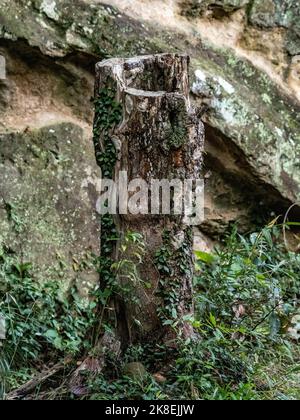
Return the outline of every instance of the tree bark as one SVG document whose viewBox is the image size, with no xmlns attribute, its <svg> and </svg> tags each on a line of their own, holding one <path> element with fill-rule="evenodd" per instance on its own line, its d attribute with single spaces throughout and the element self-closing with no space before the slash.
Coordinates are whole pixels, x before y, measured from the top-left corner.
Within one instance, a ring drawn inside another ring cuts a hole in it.
<svg viewBox="0 0 300 420">
<path fill-rule="evenodd" d="M 189 96 L 189 59 L 186 55 L 164 54 L 126 59 L 113 59 L 104 61 L 98 64 L 96 69 L 97 73 L 95 95 L 96 101 L 95 134 L 94 138 L 97 158 L 104 177 L 109 177 L 117 182 L 121 171 L 127 171 L 128 182 L 140 177 L 149 184 L 154 180 L 174 180 L 199 179 L 201 174 L 204 133 L 203 125 L 190 105 Z M 114 297 L 118 333 L 125 344 L 150 340 L 160 340 L 171 343 L 180 336 L 187 338 L 193 334 L 193 329 L 187 320 L 194 312 L 192 283 L 194 271 L 193 244 L 193 230 L 183 215 L 165 214 L 127 214 L 119 207 L 117 213 L 113 218 L 113 225 L 102 221 L 102 250 L 109 259 L 107 266 L 108 272 L 110 262 L 117 262 L 124 257 L 123 241 L 127 232 L 134 232 L 142 235 L 145 246 L 142 263 L 136 261 L 140 282 L 134 281 L 129 293 L 134 299 L 119 295 Z M 117 240 L 108 249 L 106 245 L 109 234 L 107 224 L 117 235 Z M 126 288 L 131 281 L 122 276 L 116 278 Z M 133 258 L 134 252 L 125 250 L 126 259 Z M 106 288 L 107 281 L 105 274 L 101 280 Z M 105 111 L 105 102 L 109 109 Z M 110 169 L 107 160 L 111 163 Z"/>
</svg>

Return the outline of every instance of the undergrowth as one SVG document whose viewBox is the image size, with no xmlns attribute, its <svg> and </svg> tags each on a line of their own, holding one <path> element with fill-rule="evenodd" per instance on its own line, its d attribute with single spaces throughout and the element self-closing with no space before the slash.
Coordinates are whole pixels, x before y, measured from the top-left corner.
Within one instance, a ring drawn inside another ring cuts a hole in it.
<svg viewBox="0 0 300 420">
<path fill-rule="evenodd" d="M 104 374 L 91 382 L 92 399 L 154 399 L 158 400 L 177 399 L 248 400 L 274 399 L 279 400 L 300 398 L 300 350 L 288 333 L 293 318 L 299 311 L 299 299 L 300 255 L 287 251 L 282 243 L 281 228 L 270 225 L 261 232 L 242 237 L 235 228 L 226 239 L 224 245 L 210 254 L 196 251 L 197 271 L 194 282 L 196 297 L 196 316 L 191 321 L 198 335 L 197 340 L 181 343 L 176 350 L 157 345 L 130 348 L 125 356 L 123 363 L 142 361 L 149 373 L 138 379 L 122 375 L 117 379 L 112 380 Z M 122 373 L 122 365 L 118 369 Z"/>
<path fill-rule="evenodd" d="M 95 322 L 96 314 L 95 310 L 96 304 L 93 300 L 87 303 L 81 299 L 74 288 L 70 291 L 68 295 L 62 296 L 59 285 L 59 281 L 48 282 L 40 285 L 32 276 L 32 267 L 30 263 L 20 263 L 14 255 L 8 252 L 3 252 L 0 256 L 0 314 L 6 325 L 6 339 L 0 342 L 0 391 L 3 395 L 7 391 L 18 386 L 30 378 L 45 362 L 58 360 L 66 354 L 73 355 L 79 354 L 83 349 L 90 347 L 90 339 L 88 334 Z"/>
<path fill-rule="evenodd" d="M 196 252 L 196 275 L 194 281 L 196 306 L 195 317 L 190 320 L 196 332 L 196 339 L 179 343 L 177 348 L 171 349 L 156 343 L 130 347 L 120 360 L 89 381 L 89 398 L 101 400 L 135 400 L 201 399 L 224 400 L 299 399 L 300 354 L 296 337 L 292 338 L 290 332 L 293 320 L 299 311 L 299 296 L 300 254 L 285 251 L 279 227 L 270 225 L 258 233 L 242 236 L 234 229 L 219 248 L 212 253 Z M 91 343 L 90 333 L 97 319 L 96 302 L 92 300 L 88 306 L 84 306 L 73 289 L 64 299 L 59 295 L 56 283 L 37 285 L 32 278 L 32 266 L 18 263 L 13 255 L 5 253 L 0 256 L 0 312 L 6 320 L 7 337 L 2 343 L 0 360 L 1 392 L 6 392 L 26 381 L 47 361 L 58 360 L 68 354 L 80 356 L 90 349 Z M 131 362 L 142 362 L 147 372 L 139 377 L 124 374 L 125 368 Z M 65 389 L 63 398 L 72 398 Z"/>
</svg>

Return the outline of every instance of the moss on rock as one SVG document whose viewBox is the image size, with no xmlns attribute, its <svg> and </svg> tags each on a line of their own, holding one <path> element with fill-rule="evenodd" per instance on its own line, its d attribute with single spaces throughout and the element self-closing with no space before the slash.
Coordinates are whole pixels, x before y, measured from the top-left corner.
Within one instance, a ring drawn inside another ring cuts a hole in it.
<svg viewBox="0 0 300 420">
<path fill-rule="evenodd" d="M 51 70 L 58 74 L 71 56 L 75 59 L 66 64 L 76 66 L 81 56 L 80 67 L 86 58 L 91 66 L 95 60 L 111 56 L 131 56 L 150 53 L 186 51 L 192 58 L 192 68 L 205 74 L 205 81 L 197 79 L 198 85 L 202 85 L 198 102 L 209 109 L 206 118 L 207 126 L 224 137 L 224 142 L 229 142 L 239 151 L 228 157 L 224 170 L 230 172 L 231 159 L 242 160 L 248 164 L 246 174 L 241 167 L 233 172 L 241 188 L 245 188 L 245 176 L 262 184 L 264 191 L 269 191 L 269 187 L 278 194 L 271 204 L 278 209 L 277 198 L 294 201 L 299 199 L 299 107 L 289 98 L 282 94 L 265 73 L 258 70 L 247 61 L 239 58 L 231 50 L 215 48 L 201 41 L 197 32 L 195 37 L 135 20 L 110 6 L 77 0 L 47 1 L 40 0 L 28 1 L 2 0 L 0 7 L 0 30 L 2 46 L 9 42 L 12 49 L 22 43 L 11 41 L 23 39 L 31 46 L 30 52 L 39 48 L 48 65 L 55 62 Z M 206 1 L 182 2 L 186 8 L 182 10 L 185 15 L 190 4 L 195 4 L 197 17 L 207 10 L 210 18 L 221 17 L 227 22 L 229 14 L 242 7 L 248 12 L 248 26 L 259 34 L 263 25 L 264 34 L 274 27 L 280 29 L 280 42 L 285 44 L 281 54 L 291 61 L 290 55 L 299 54 L 299 6 L 295 0 L 274 0 L 268 9 L 260 9 L 263 2 L 253 1 Z M 89 98 L 90 91 L 79 81 L 68 88 L 69 76 L 62 71 L 61 77 L 62 81 L 54 95 L 79 116 L 92 111 L 80 93 L 84 90 Z M 169 127 L 169 140 L 164 148 L 179 147 L 186 133 L 180 132 L 180 120 Z M 3 98 L 6 106 L 10 98 Z M 72 73 L 75 81 L 78 75 Z M 45 150 L 35 152 L 45 154 Z"/>
<path fill-rule="evenodd" d="M 91 166 L 93 153 L 89 145 L 84 144 L 85 139 L 80 128 L 72 124 L 60 124 L 27 133 L 9 133 L 0 135 L 0 174 L 3 181 L 0 188 L 1 206 L 1 248 L 10 249 L 20 260 L 32 263 L 36 280 L 41 281 L 54 280 L 60 283 L 63 290 L 76 283 L 83 295 L 87 287 L 94 287 L 98 280 L 98 275 L 93 260 L 99 253 L 99 223 L 94 209 L 97 197 L 97 173 L 95 167 Z"/>
<path fill-rule="evenodd" d="M 232 140 L 243 152 L 252 168 L 252 174 L 258 177 L 261 182 L 265 182 L 277 189 L 284 198 L 293 201 L 300 201 L 300 175 L 298 164 L 300 153 L 300 130 L 299 107 L 291 102 L 285 101 L 275 85 L 268 79 L 266 75 L 255 68 L 248 62 L 237 58 L 224 50 L 210 52 L 213 61 L 199 60 L 193 64 L 197 70 L 193 90 L 195 94 L 203 100 L 202 92 L 210 92 L 209 105 L 210 110 L 207 116 L 207 123 Z"/>
</svg>

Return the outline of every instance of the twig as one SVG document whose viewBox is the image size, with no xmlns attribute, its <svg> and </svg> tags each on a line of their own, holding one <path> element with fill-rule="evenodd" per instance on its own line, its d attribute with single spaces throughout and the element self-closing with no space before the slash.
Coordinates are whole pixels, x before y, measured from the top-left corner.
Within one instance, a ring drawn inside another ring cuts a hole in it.
<svg viewBox="0 0 300 420">
<path fill-rule="evenodd" d="M 17 389 L 7 394 L 5 398 L 7 400 L 16 400 L 24 397 L 29 394 L 51 377 L 58 373 L 59 371 L 63 370 L 66 366 L 72 362 L 72 358 L 67 358 L 59 363 L 53 366 L 52 368 L 45 370 L 37 375 L 29 381 Z"/>
<path fill-rule="evenodd" d="M 259 321 L 251 331 L 252 332 L 253 332 L 268 318 L 281 304 L 282 303 L 278 303 L 275 307 L 273 307 L 271 311 Z"/>
<path fill-rule="evenodd" d="M 294 204 L 290 206 L 290 207 L 287 211 L 284 218 L 283 229 L 283 233 L 285 246 L 287 251 L 289 250 L 289 246 L 286 233 L 286 225 L 288 218 L 289 214 L 293 208 L 299 206 L 299 203 L 294 203 Z"/>
</svg>

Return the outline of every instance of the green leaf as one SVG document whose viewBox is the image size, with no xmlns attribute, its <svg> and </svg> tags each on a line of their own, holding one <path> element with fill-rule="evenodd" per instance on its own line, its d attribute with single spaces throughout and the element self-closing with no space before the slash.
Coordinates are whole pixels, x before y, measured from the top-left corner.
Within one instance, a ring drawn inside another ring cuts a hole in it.
<svg viewBox="0 0 300 420">
<path fill-rule="evenodd" d="M 208 264 L 212 264 L 215 260 L 215 256 L 209 253 L 204 252 L 200 251 L 194 251 L 194 253 L 197 259 L 203 262 Z"/>
<path fill-rule="evenodd" d="M 172 308 L 172 318 L 175 319 L 177 318 L 177 312 L 176 308 Z"/>
<path fill-rule="evenodd" d="M 298 226 L 299 227 L 300 226 L 300 222 L 289 222 L 285 223 L 285 225 L 290 226 Z"/>
<path fill-rule="evenodd" d="M 212 313 L 210 313 L 209 318 L 211 325 L 216 328 L 217 326 L 217 321 L 215 317 Z"/>
<path fill-rule="evenodd" d="M 63 349 L 63 343 L 61 338 L 59 337 L 57 337 L 54 341 L 54 343 L 53 344 L 56 349 L 61 350 Z"/>
<path fill-rule="evenodd" d="M 58 332 L 55 330 L 48 330 L 47 332 L 46 330 L 45 337 L 51 339 L 56 339 L 58 336 Z"/>
</svg>

